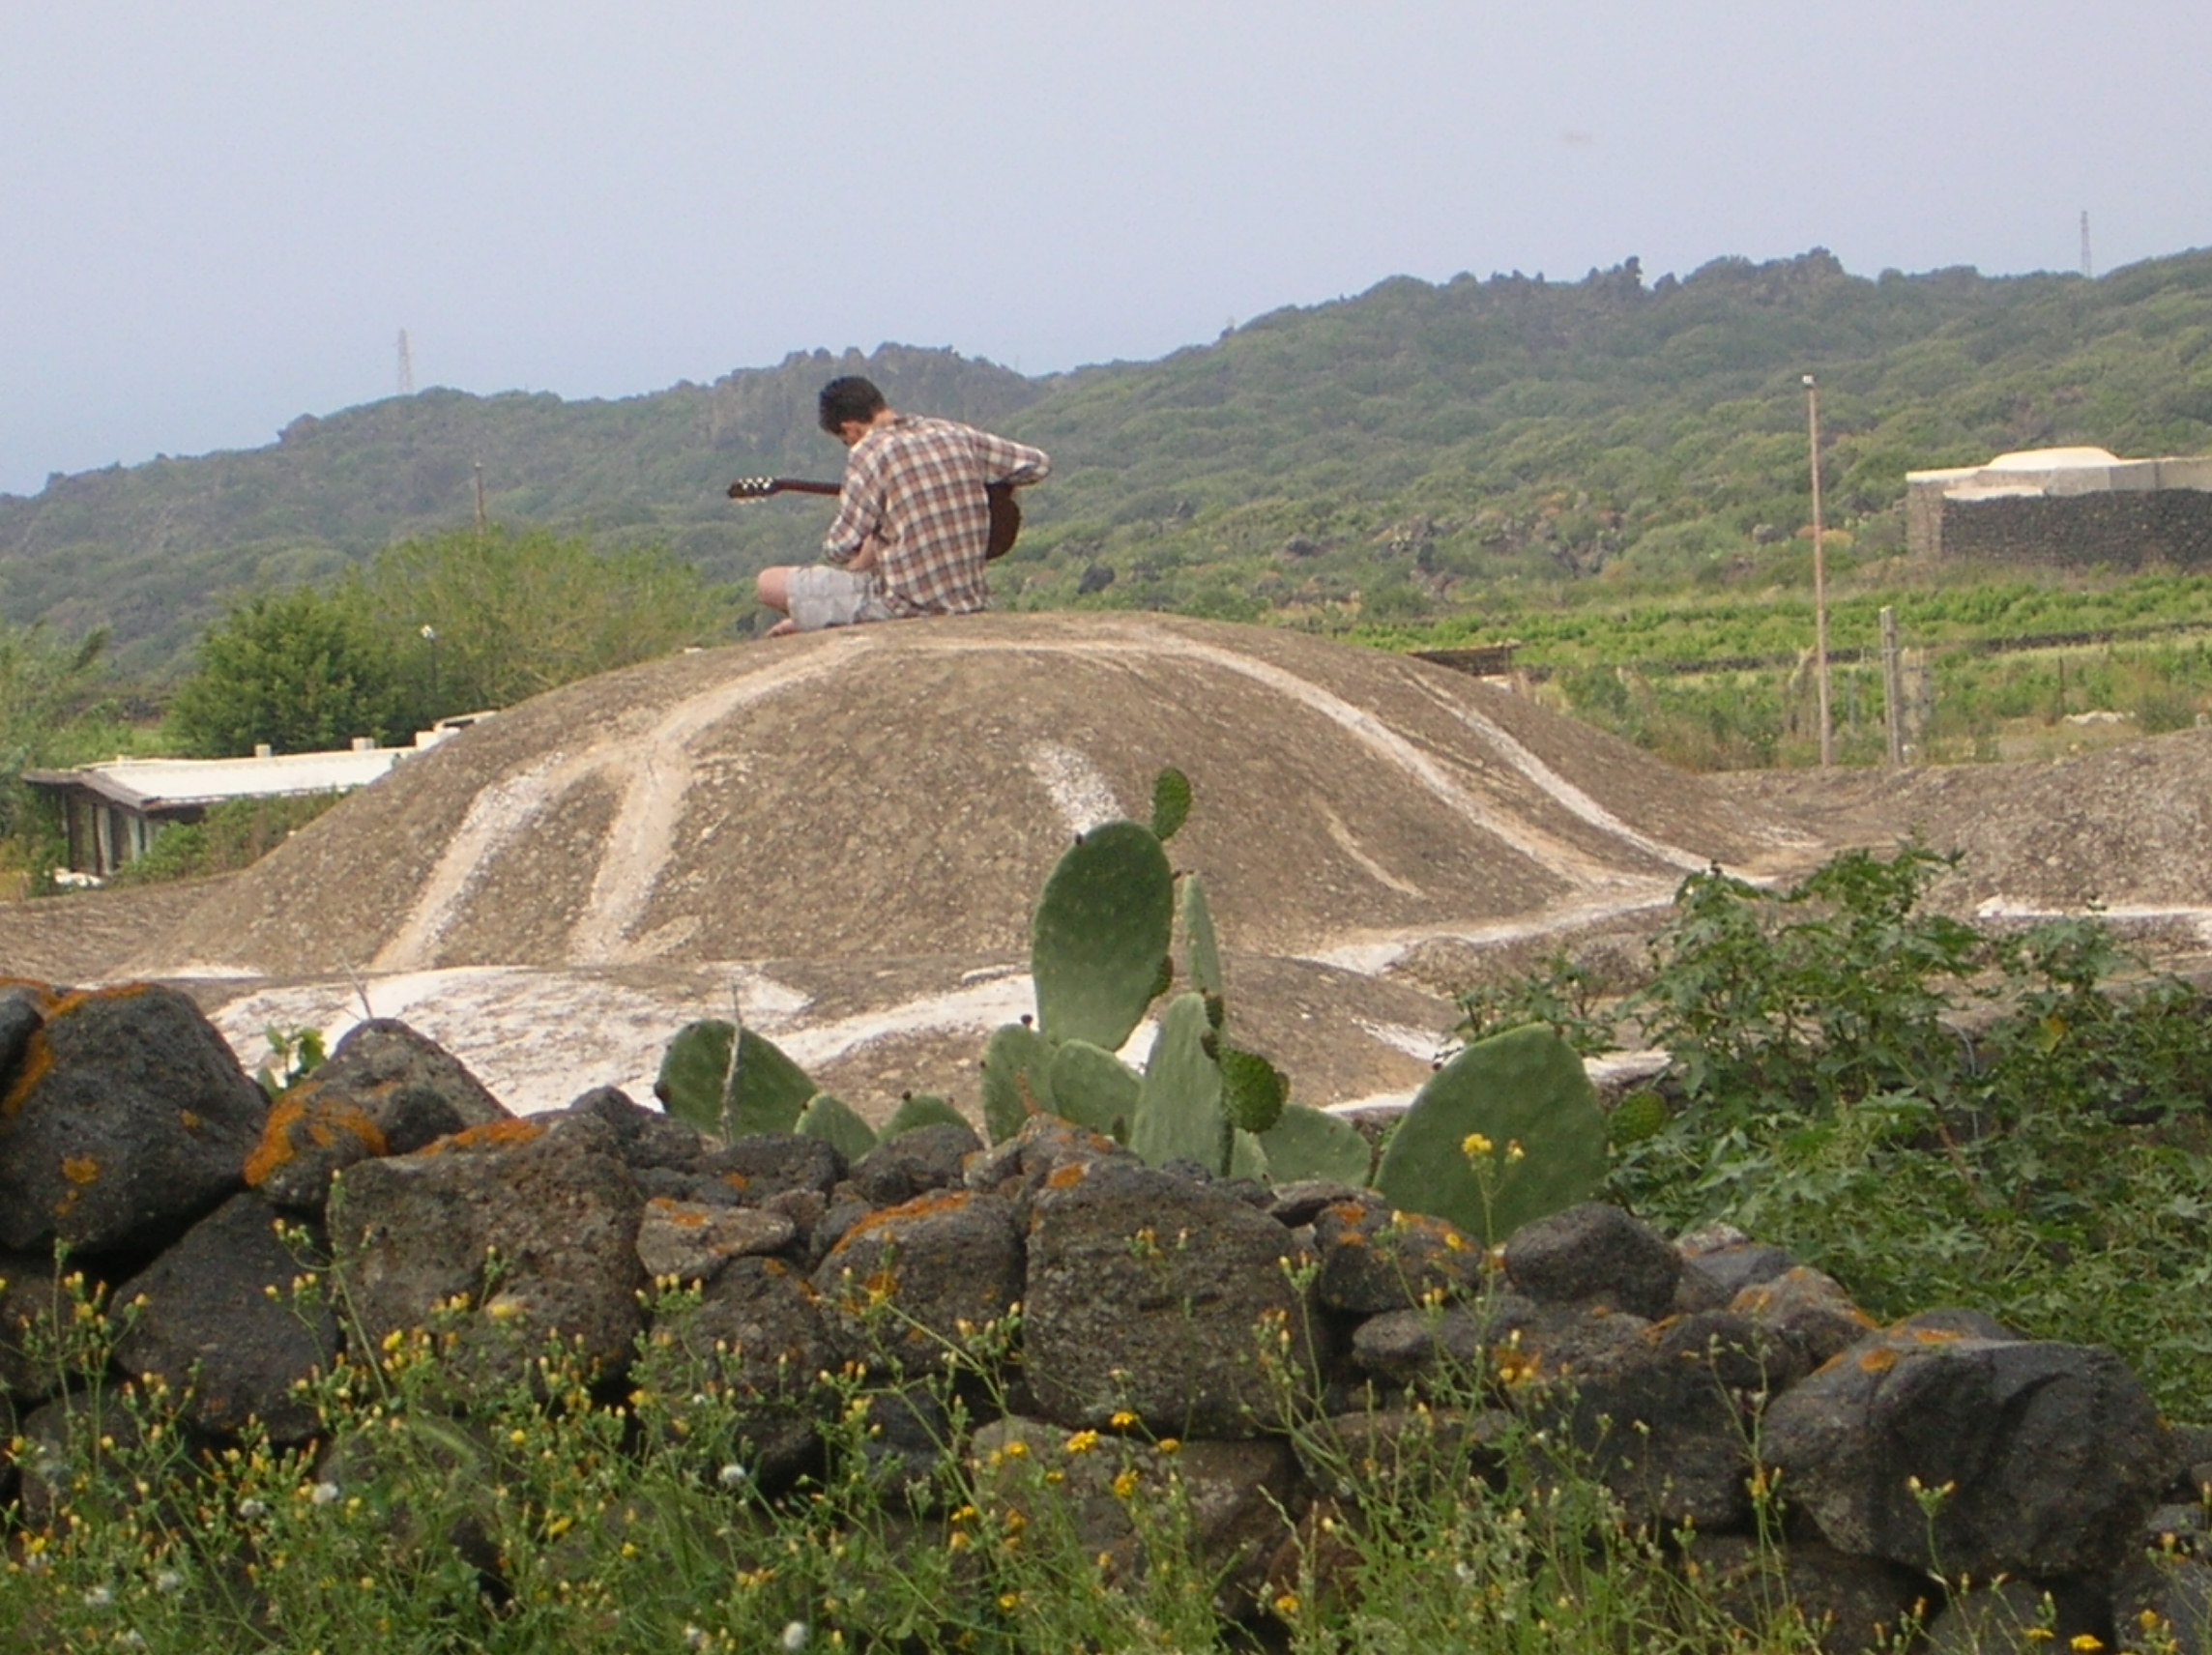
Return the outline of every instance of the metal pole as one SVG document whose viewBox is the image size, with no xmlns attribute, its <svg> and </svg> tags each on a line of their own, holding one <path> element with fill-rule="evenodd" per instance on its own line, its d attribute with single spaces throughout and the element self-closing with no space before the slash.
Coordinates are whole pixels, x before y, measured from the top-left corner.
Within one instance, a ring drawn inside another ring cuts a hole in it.
<svg viewBox="0 0 2212 1655">
<path fill-rule="evenodd" d="M 1904 711 L 1903 680 L 1896 621 L 1893 607 L 1883 606 L 1879 612 L 1880 635 L 1883 664 L 1888 762 L 1892 768 L 1902 768 L 1904 763 Z"/>
<path fill-rule="evenodd" d="M 482 535 L 486 527 L 486 512 L 482 464 L 477 461 L 474 466 L 476 505 L 476 526 L 479 536 Z"/>
<path fill-rule="evenodd" d="M 1812 496 L 1816 618 L 1816 666 L 1820 767 L 1831 768 L 1834 762 L 1827 642 L 1827 623 L 1817 384 L 1810 372 L 1802 380 L 1808 393 L 1809 440 Z"/>
</svg>

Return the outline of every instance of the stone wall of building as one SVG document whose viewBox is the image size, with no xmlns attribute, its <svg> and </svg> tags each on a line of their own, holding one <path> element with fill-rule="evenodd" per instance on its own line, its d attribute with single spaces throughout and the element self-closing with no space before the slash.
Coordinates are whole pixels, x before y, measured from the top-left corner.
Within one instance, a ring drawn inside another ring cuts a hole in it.
<svg viewBox="0 0 2212 1655">
<path fill-rule="evenodd" d="M 2127 569 L 2163 566 L 2190 568 L 2212 567 L 2212 491 L 2186 487 L 2139 492 L 2103 492 L 2055 497 L 2029 495 L 1940 500 L 1931 550 L 1944 561 L 2022 563 L 2067 567 L 2107 566 Z"/>
</svg>

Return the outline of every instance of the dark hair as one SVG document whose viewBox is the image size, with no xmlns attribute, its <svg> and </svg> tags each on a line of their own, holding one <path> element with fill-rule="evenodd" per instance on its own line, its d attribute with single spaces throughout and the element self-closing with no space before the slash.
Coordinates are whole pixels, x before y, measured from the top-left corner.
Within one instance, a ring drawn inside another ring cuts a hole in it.
<svg viewBox="0 0 2212 1655">
<path fill-rule="evenodd" d="M 887 407 L 886 399 L 876 385 L 864 377 L 847 376 L 832 380 L 823 388 L 819 397 L 819 422 L 823 430 L 832 435 L 838 434 L 843 423 L 849 421 L 868 423 Z"/>
</svg>

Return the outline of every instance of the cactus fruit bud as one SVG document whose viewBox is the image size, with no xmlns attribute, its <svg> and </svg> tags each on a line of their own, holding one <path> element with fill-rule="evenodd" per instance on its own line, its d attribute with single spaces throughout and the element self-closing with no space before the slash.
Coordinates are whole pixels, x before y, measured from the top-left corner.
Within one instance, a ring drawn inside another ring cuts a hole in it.
<svg viewBox="0 0 2212 1655">
<path fill-rule="evenodd" d="M 1150 829 L 1163 843 L 1172 837 L 1187 818 L 1192 804 L 1192 791 L 1187 775 L 1173 767 L 1160 770 L 1153 782 Z"/>
<path fill-rule="evenodd" d="M 1256 1053 L 1226 1045 L 1219 1052 L 1218 1062 L 1222 1072 L 1223 1108 L 1232 1125 L 1247 1133 L 1264 1134 L 1275 1125 L 1284 1109 L 1288 1092 L 1288 1082 L 1269 1060 Z"/>
</svg>

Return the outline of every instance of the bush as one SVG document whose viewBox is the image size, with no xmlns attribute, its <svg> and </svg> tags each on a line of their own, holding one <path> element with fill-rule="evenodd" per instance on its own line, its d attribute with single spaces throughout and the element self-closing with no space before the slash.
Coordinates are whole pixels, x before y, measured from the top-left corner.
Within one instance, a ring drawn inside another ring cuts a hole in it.
<svg viewBox="0 0 2212 1655">
<path fill-rule="evenodd" d="M 212 807 L 199 823 L 171 825 L 159 832 L 146 853 L 118 870 L 112 882 L 119 885 L 143 885 L 231 871 L 250 865 L 293 833 L 335 805 L 344 795 L 333 792 L 275 798 L 234 799 Z"/>
<path fill-rule="evenodd" d="M 1649 983 L 1617 1008 L 1671 1056 L 1672 1117 L 1657 1133 L 1617 1147 L 1612 1183 L 1618 1197 L 1670 1233 L 1729 1221 L 1832 1272 L 1879 1319 L 1944 1302 L 1983 1308 L 2026 1335 L 2110 1345 L 2131 1363 L 2173 1417 L 2212 1421 L 2212 1008 L 2187 981 L 2145 972 L 2098 920 L 2066 919 L 2006 936 L 1922 909 L 1929 887 L 1955 860 L 1909 845 L 1888 861 L 1851 852 L 1784 893 L 1761 890 L 1714 870 L 1684 881 Z"/>
</svg>

